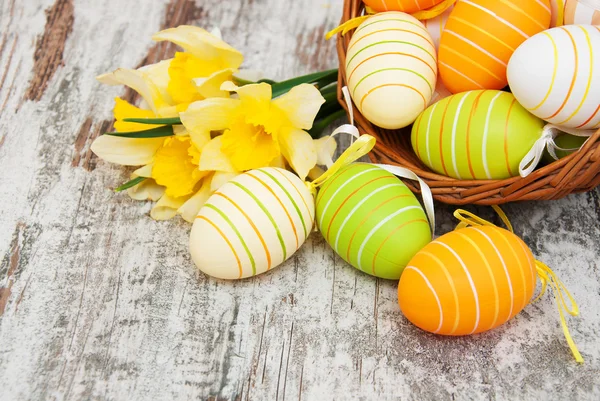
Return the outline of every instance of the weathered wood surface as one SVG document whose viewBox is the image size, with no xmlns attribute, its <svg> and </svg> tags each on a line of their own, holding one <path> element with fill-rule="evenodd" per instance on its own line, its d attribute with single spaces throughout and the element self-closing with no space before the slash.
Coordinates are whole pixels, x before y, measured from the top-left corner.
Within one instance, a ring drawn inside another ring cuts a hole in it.
<svg viewBox="0 0 600 401">
<path fill-rule="evenodd" d="M 110 126 L 112 99 L 125 91 L 96 84 L 93 76 L 120 66 L 132 67 L 170 55 L 172 46 L 153 46 L 149 36 L 162 27 L 186 23 L 220 27 L 226 40 L 246 53 L 245 66 L 263 70 L 269 77 L 280 78 L 336 66 L 335 45 L 320 38 L 339 21 L 342 0 L 223 0 L 219 1 L 167 0 L 4 0 L 0 7 L 0 400 L 160 400 L 217 399 L 221 400 L 472 399 L 600 399 L 600 273 L 598 269 L 600 246 L 600 203 L 597 191 L 553 202 L 519 204 L 505 207 L 515 226 L 537 256 L 553 266 L 580 303 L 581 317 L 568 322 L 587 363 L 577 367 L 565 344 L 552 296 L 545 297 L 504 326 L 490 333 L 464 338 L 440 338 L 420 332 L 402 317 L 396 303 L 396 284 L 360 274 L 337 257 L 318 234 L 313 234 L 299 253 L 277 270 L 253 279 L 232 283 L 209 279 L 195 270 L 187 251 L 188 225 L 179 220 L 157 223 L 148 217 L 150 205 L 133 201 L 109 190 L 128 178 L 126 170 L 99 161 L 88 151 L 92 139 Z M 438 205 L 439 233 L 452 229 L 451 208 Z M 491 217 L 489 209 L 477 208 L 484 216 Z"/>
</svg>

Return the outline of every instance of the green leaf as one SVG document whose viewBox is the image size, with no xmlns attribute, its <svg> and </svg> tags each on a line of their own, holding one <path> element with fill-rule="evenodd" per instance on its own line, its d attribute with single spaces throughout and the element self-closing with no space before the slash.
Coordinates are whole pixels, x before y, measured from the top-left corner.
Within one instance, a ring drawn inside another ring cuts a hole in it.
<svg viewBox="0 0 600 401">
<path fill-rule="evenodd" d="M 113 191 L 117 192 L 120 192 L 127 189 L 139 184 L 148 178 L 146 177 L 137 177 L 125 183 L 118 187 Z"/>
<path fill-rule="evenodd" d="M 173 130 L 171 126 L 167 125 L 142 131 L 126 132 L 115 132 L 105 133 L 104 135 L 116 136 L 120 137 L 131 138 L 153 138 L 173 136 L 174 135 Z"/>
<path fill-rule="evenodd" d="M 313 125 L 312 129 L 308 131 L 311 136 L 315 139 L 319 138 L 324 130 L 332 123 L 336 120 L 344 116 L 345 116 L 345 110 L 341 109 L 325 117 L 318 121 Z"/>
<path fill-rule="evenodd" d="M 145 124 L 162 125 L 178 125 L 182 123 L 179 117 L 174 117 L 172 118 L 127 118 L 123 119 L 124 122 L 128 122 Z"/>
<path fill-rule="evenodd" d="M 319 88 L 320 91 L 323 96 L 330 93 L 335 93 L 337 97 L 337 81 L 335 81 L 335 82 L 326 86 Z"/>
<path fill-rule="evenodd" d="M 330 82 L 337 79 L 338 69 L 333 69 L 293 78 L 285 81 L 282 81 L 272 85 L 272 97 L 275 98 L 284 94 L 288 92 L 292 88 L 303 83 Z"/>
</svg>

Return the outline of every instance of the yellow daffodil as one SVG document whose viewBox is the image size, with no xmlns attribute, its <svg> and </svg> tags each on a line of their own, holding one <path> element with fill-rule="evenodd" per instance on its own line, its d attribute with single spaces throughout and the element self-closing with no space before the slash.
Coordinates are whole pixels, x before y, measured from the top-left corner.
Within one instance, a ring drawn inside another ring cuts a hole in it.
<svg viewBox="0 0 600 401">
<path fill-rule="evenodd" d="M 311 128 L 317 112 L 325 100 L 314 86 L 307 84 L 298 85 L 279 98 L 271 99 L 272 93 L 270 85 L 264 83 L 247 85 L 239 87 L 230 82 L 225 82 L 220 89 L 237 93 L 239 99 L 207 99 L 191 104 L 189 108 L 180 115 L 183 124 L 193 138 L 210 138 L 210 132 L 223 131 L 222 135 L 212 139 L 201 154 L 199 168 L 204 171 L 223 171 L 235 173 L 265 166 L 282 164 L 284 159 L 303 180 L 317 163 L 318 155 L 315 143 L 309 134 L 305 131 Z"/>
<path fill-rule="evenodd" d="M 122 121 L 126 118 L 176 117 L 192 102 L 213 97 L 229 97 L 229 92 L 220 88 L 223 82 L 228 81 L 243 61 L 242 54 L 216 36 L 200 28 L 191 26 L 181 26 L 161 31 L 152 37 L 157 41 L 170 41 L 182 47 L 185 52 L 178 52 L 173 59 L 163 61 L 134 70 L 121 68 L 98 77 L 98 81 L 111 85 L 125 85 L 136 91 L 143 99 L 142 105 L 137 107 L 120 98 L 116 98 L 114 111 L 116 132 L 127 132 L 147 130 L 158 126 Z M 131 178 L 142 177 L 148 178 L 127 191 L 133 199 L 158 201 L 150 212 L 152 217 L 159 220 L 171 218 L 179 212 L 187 221 L 192 221 L 200 207 L 212 192 L 213 186 L 227 179 L 229 172 L 212 172 L 199 170 L 202 149 L 211 139 L 196 135 L 190 136 L 183 126 L 173 126 L 175 136 L 164 138 L 132 138 L 104 135 L 96 139 L 92 145 L 92 151 L 104 160 L 122 165 L 143 166 L 132 173 Z"/>
</svg>

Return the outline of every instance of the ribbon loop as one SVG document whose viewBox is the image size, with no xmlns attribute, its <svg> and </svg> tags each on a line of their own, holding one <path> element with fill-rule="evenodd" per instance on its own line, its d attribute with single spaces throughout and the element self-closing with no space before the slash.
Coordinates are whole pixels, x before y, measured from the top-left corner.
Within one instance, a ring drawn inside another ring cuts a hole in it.
<svg viewBox="0 0 600 401">
<path fill-rule="evenodd" d="M 462 228 L 470 226 L 496 226 L 496 225 L 474 214 L 463 209 L 456 209 L 453 216 L 461 222 L 457 225 L 456 229 Z M 513 227 L 508 218 L 504 212 L 500 207 L 496 205 L 492 205 L 492 207 L 496 212 L 502 221 L 510 232 L 514 233 Z"/>
<path fill-rule="evenodd" d="M 568 151 L 575 151 L 580 148 L 572 148 L 568 149 L 557 146 L 554 140 L 561 133 L 565 133 L 576 136 L 585 137 L 590 137 L 594 132 L 594 130 L 578 130 L 559 127 L 552 124 L 545 124 L 541 137 L 536 141 L 528 153 L 524 156 L 519 165 L 519 172 L 522 177 L 526 177 L 533 172 L 539 163 L 546 149 L 554 160 L 559 160 L 555 150 Z"/>
<path fill-rule="evenodd" d="M 563 332 L 572 353 L 578 363 L 583 363 L 584 361 L 569 331 L 564 313 L 565 312 L 573 316 L 578 316 L 579 310 L 577 305 L 573 297 L 564 284 L 549 267 L 540 261 L 536 261 L 536 268 L 542 282 L 542 289 L 536 300 L 540 298 L 545 291 L 548 283 L 553 290 L 555 299 L 559 313 Z M 571 306 L 569 309 L 565 300 L 565 295 L 568 299 Z"/>
<path fill-rule="evenodd" d="M 383 169 L 398 177 L 418 181 L 420 186 L 422 199 L 423 199 L 424 207 L 429 221 L 432 237 L 435 235 L 435 216 L 433 196 L 431 190 L 427 184 L 412 171 L 406 168 L 384 164 L 372 164 Z"/>
</svg>

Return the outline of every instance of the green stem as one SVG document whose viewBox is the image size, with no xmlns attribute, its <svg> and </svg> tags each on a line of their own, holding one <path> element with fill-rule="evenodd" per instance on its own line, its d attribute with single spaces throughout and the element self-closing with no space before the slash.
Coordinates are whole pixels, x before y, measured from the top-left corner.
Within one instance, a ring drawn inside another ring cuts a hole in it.
<svg viewBox="0 0 600 401">
<path fill-rule="evenodd" d="M 139 184 L 147 179 L 147 177 L 137 177 L 125 183 L 118 187 L 113 191 L 117 192 L 120 192 L 127 189 Z"/>
<path fill-rule="evenodd" d="M 114 136 L 128 138 L 155 138 L 172 136 L 174 135 L 172 127 L 168 125 L 165 125 L 147 130 L 130 132 L 113 132 L 105 133 L 104 135 Z"/>
<path fill-rule="evenodd" d="M 127 118 L 123 119 L 124 122 L 128 122 L 145 124 L 160 125 L 177 125 L 182 123 L 179 117 L 174 117 L 172 118 Z"/>
<path fill-rule="evenodd" d="M 322 119 L 316 122 L 311 130 L 309 130 L 309 134 L 315 139 L 319 138 L 324 130 L 332 123 L 336 120 L 344 116 L 346 112 L 342 109 L 337 111 Z"/>
<path fill-rule="evenodd" d="M 272 86 L 272 97 L 274 98 L 282 95 L 287 92 L 292 88 L 300 84 L 305 83 L 315 83 L 321 81 L 321 85 L 325 86 L 324 82 L 331 81 L 337 79 L 338 69 L 333 69 L 293 78 L 285 81 L 279 82 L 273 85 Z"/>
</svg>

